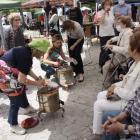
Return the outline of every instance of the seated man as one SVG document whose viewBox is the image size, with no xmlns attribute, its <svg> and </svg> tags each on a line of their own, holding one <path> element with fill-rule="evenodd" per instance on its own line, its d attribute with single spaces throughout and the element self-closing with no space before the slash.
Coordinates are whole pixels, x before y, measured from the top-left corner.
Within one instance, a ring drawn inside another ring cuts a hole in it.
<svg viewBox="0 0 140 140">
<path fill-rule="evenodd" d="M 103 115 L 102 122 L 103 131 L 102 129 L 103 135 L 103 140 L 120 140 L 119 134 L 120 132 L 124 132 L 126 135 L 131 134 L 132 134 L 132 137 L 128 139 L 127 140 L 140 140 L 140 87 L 136 90 L 135 95 L 135 97 L 133 99 L 129 100 L 128 104 L 126 106 L 123 110 L 124 111 L 118 110 L 110 111 L 106 111 Z M 125 138 L 121 140 L 126 140 L 126 139 Z"/>
<path fill-rule="evenodd" d="M 112 71 L 113 72 L 115 70 L 116 66 L 120 65 L 118 64 L 123 62 L 129 57 L 128 53 L 129 41 L 130 36 L 132 35 L 132 31 L 131 26 L 132 28 L 132 23 L 130 17 L 126 16 L 121 16 L 117 19 L 117 23 L 118 25 L 116 27 L 119 32 L 120 32 L 119 36 L 111 38 L 107 43 L 105 46 L 103 46 L 105 50 L 109 49 L 116 54 L 113 59 L 113 60 L 112 64 L 111 61 L 112 60 L 107 61 L 103 67 L 103 74 L 104 80 L 109 84 L 105 86 L 107 87 L 110 86 L 112 82 L 114 79 L 113 75 L 111 78 Z M 117 45 L 110 45 L 110 43 L 112 43 L 116 42 L 117 40 Z M 111 56 L 109 55 L 111 57 L 113 57 L 111 53 Z M 111 64 L 110 66 L 110 62 Z M 105 79 L 106 77 L 106 81 Z"/>
</svg>

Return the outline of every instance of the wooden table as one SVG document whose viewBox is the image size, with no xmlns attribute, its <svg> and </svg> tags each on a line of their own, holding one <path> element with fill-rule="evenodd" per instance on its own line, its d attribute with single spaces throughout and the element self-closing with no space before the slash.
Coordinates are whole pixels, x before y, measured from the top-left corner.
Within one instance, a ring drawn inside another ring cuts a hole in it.
<svg viewBox="0 0 140 140">
<path fill-rule="evenodd" d="M 91 38 L 91 28 L 90 30 L 91 26 L 96 26 L 97 28 L 97 36 L 99 39 L 99 28 L 100 24 L 98 23 L 93 22 L 89 22 L 82 25 L 85 26 L 86 30 L 86 36 L 87 38 Z"/>
</svg>

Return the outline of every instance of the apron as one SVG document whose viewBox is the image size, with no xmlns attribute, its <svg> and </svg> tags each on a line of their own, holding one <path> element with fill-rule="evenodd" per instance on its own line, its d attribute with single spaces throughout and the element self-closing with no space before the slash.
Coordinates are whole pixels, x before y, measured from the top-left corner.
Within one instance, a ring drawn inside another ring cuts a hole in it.
<svg viewBox="0 0 140 140">
<path fill-rule="evenodd" d="M 13 68 L 9 66 L 2 60 L 0 60 L 0 88 L 3 92 L 4 93 L 8 96 L 17 96 L 21 94 L 22 94 L 23 88 L 24 90 L 24 85 L 19 83 L 18 80 L 18 74 L 19 72 L 17 68 Z"/>
</svg>

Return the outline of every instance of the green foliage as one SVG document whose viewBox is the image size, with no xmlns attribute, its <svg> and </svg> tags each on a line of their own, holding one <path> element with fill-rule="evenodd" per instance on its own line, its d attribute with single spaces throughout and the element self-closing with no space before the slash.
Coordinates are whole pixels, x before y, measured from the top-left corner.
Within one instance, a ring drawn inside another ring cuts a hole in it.
<svg viewBox="0 0 140 140">
<path fill-rule="evenodd" d="M 17 9 L 12 9 L 8 10 L 5 10 L 1 11 L 1 14 L 4 15 L 4 14 L 9 15 L 11 13 L 15 12 L 19 12 L 19 10 Z"/>
</svg>

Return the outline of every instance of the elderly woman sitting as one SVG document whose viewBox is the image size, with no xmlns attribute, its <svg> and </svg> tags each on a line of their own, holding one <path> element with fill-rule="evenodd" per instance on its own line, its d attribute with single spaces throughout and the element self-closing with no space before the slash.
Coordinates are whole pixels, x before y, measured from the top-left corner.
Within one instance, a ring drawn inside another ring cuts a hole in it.
<svg viewBox="0 0 140 140">
<path fill-rule="evenodd" d="M 104 91 L 99 93 L 97 99 L 97 100 L 94 104 L 94 110 L 93 129 L 93 133 L 96 134 L 102 134 L 101 131 L 101 126 L 100 126 L 102 122 L 102 116 L 105 111 L 112 110 L 122 110 L 130 99 L 131 99 L 135 96 L 135 92 L 140 83 L 140 39 L 139 32 L 133 33 L 139 35 L 132 35 L 130 38 L 130 45 L 128 49 L 129 53 L 129 57 L 132 57 L 135 61 L 131 67 L 130 68 L 127 74 L 124 76 L 123 81 L 116 83 L 109 88 L 108 91 Z M 105 99 L 112 96 L 110 95 L 114 95 L 120 97 L 120 99 L 116 101 L 112 101 Z"/>
<path fill-rule="evenodd" d="M 126 16 L 120 16 L 117 20 L 117 25 L 116 27 L 119 32 L 120 32 L 119 36 L 111 38 L 106 44 L 107 45 L 103 46 L 105 50 L 110 49 L 111 49 L 111 51 L 115 53 L 115 55 L 113 59 L 113 63 L 112 64 L 111 61 L 112 60 L 107 61 L 103 67 L 103 73 L 104 79 L 106 78 L 107 85 L 110 86 L 112 81 L 113 81 L 114 77 L 113 75 L 110 79 L 110 77 L 113 71 L 119 63 L 125 62 L 123 61 L 127 60 L 125 59 L 129 57 L 128 52 L 129 43 L 129 39 L 132 34 L 132 28 L 131 30 L 132 23 L 130 17 Z M 110 45 L 110 43 L 116 42 L 117 40 L 117 45 Z M 113 57 L 112 53 L 110 56 L 111 57 Z M 110 68 L 108 67 L 110 66 Z M 111 66 L 110 64 L 111 63 Z M 106 76 L 107 75 L 107 78 Z"/>
</svg>

